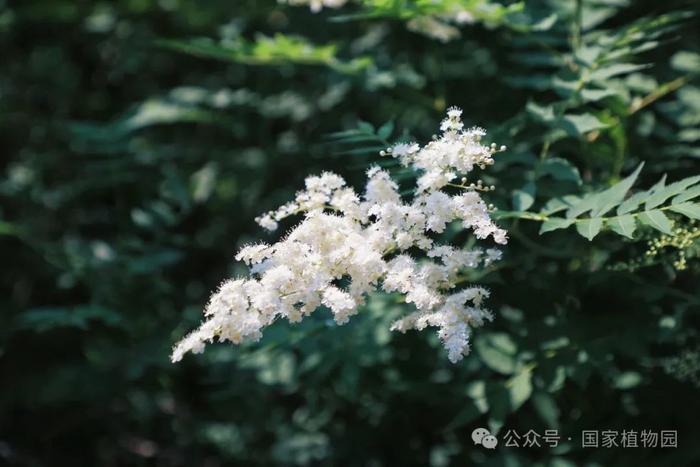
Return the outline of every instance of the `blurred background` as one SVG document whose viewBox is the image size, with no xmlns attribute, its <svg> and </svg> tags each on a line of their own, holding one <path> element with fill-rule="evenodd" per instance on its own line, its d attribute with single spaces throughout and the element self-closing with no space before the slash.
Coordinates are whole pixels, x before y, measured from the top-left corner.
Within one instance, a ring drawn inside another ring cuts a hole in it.
<svg viewBox="0 0 700 467">
<path fill-rule="evenodd" d="M 246 272 L 232 257 L 244 242 L 275 239 L 254 225 L 254 217 L 288 200 L 311 173 L 334 169 L 360 188 L 368 164 L 380 161 L 377 150 L 398 139 L 429 140 L 448 106 L 462 106 L 467 124 L 486 127 L 489 139 L 510 148 L 483 179 L 498 186 L 488 199 L 503 210 L 537 209 L 553 197 L 605 188 L 645 162 L 638 184 L 647 189 L 666 173 L 670 181 L 700 173 L 700 24 L 695 1 L 543 0 L 528 2 L 371 0 L 311 14 L 307 6 L 292 6 L 269 0 L 122 0 L 118 1 L 0 0 L 0 258 L 0 464 L 13 466 L 96 465 L 525 465 L 700 465 L 697 401 L 700 375 L 698 235 L 671 245 L 650 259 L 648 244 L 660 235 L 643 229 L 631 240 L 605 232 L 591 242 L 567 230 L 539 235 L 536 221 L 503 219 L 511 239 L 501 263 L 472 277 L 491 289 L 495 322 L 475 332 L 474 352 L 458 365 L 450 364 L 433 332 L 390 334 L 389 323 L 407 308 L 393 296 L 376 295 L 349 324 L 337 328 L 323 309 L 302 324 L 276 323 L 255 345 L 216 345 L 173 366 L 168 359 L 171 346 L 198 323 L 209 294 L 223 278 Z M 678 448 L 582 449 L 578 438 L 584 430 L 678 430 Z M 471 442 L 471 431 L 481 425 L 498 432 L 558 429 L 563 439 L 558 447 L 482 449 Z M 454 24 L 440 16 L 456 4 L 472 13 L 467 24 Z M 470 237 L 454 230 L 451 240 L 470 247 Z M 556 118 L 561 109 L 574 112 L 576 119 Z M 410 175 L 388 164 L 402 180 Z"/>
</svg>

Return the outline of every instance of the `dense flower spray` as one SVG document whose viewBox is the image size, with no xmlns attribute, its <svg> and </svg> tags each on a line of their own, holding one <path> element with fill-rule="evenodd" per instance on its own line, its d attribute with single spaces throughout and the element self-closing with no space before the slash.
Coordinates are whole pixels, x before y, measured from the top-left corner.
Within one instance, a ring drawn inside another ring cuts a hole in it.
<svg viewBox="0 0 700 467">
<path fill-rule="evenodd" d="M 415 143 L 400 143 L 382 152 L 419 172 L 412 199 L 403 199 L 388 172 L 377 167 L 369 168 L 364 193 L 358 194 L 339 176 L 329 172 L 306 178 L 305 189 L 297 194 L 294 200 L 258 218 L 258 224 L 269 230 L 275 230 L 280 219 L 303 213 L 304 219 L 277 243 L 247 245 L 235 257 L 250 266 L 250 277 L 226 280 L 208 302 L 203 324 L 177 344 L 171 358 L 178 362 L 187 351 L 202 352 L 206 343 L 216 340 L 237 343 L 246 340 L 259 340 L 264 328 L 280 317 L 296 323 L 323 305 L 330 309 L 337 324 L 345 324 L 364 302 L 367 295 L 376 289 L 402 293 L 415 310 L 392 325 L 392 330 L 404 331 L 435 326 L 451 361 L 455 363 L 468 353 L 471 328 L 480 326 L 493 315 L 482 305 L 489 292 L 482 287 L 472 286 L 456 290 L 462 271 L 499 260 L 502 252 L 494 248 L 465 250 L 438 243 L 432 238 L 444 231 L 450 222 L 459 221 L 479 239 L 491 238 L 495 243 L 506 244 L 506 232 L 495 225 L 479 192 L 494 188 L 482 186 L 481 181 L 467 185 L 465 176 L 476 167 L 484 169 L 493 163 L 493 154 L 506 149 L 480 143 L 484 132 L 481 128 L 464 129 L 459 108 L 450 108 L 441 125 L 441 135 L 423 147 Z M 441 190 L 448 185 L 460 188 L 458 195 Z M 421 260 L 408 253 L 423 251 Z M 453 183 L 460 176 L 462 183 Z"/>
</svg>

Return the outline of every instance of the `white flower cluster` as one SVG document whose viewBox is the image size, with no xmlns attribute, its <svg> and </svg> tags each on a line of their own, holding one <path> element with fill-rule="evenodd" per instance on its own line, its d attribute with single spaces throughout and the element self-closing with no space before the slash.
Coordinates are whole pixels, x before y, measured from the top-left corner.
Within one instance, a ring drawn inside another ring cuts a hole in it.
<svg viewBox="0 0 700 467">
<path fill-rule="evenodd" d="M 201 352 L 206 343 L 214 340 L 235 342 L 259 339 L 263 328 L 281 317 L 295 323 L 322 305 L 331 310 L 336 323 L 343 324 L 356 312 L 368 294 L 376 289 L 404 294 L 406 302 L 414 305 L 415 311 L 395 323 L 391 328 L 401 331 L 435 326 L 452 362 L 457 362 L 468 352 L 470 329 L 493 317 L 482 305 L 489 292 L 480 287 L 470 286 L 456 291 L 456 285 L 465 279 L 459 273 L 500 259 L 501 253 L 496 249 L 463 250 L 438 243 L 432 238 L 444 231 L 450 222 L 459 221 L 479 239 L 490 237 L 498 244 L 506 244 L 506 232 L 495 225 L 479 192 L 490 190 L 480 184 L 451 184 L 454 179 L 479 167 L 484 168 L 493 163 L 493 154 L 504 149 L 480 144 L 482 129 L 464 130 L 459 109 L 451 108 L 441 126 L 441 135 L 423 147 L 416 144 L 398 144 L 384 152 L 420 173 L 413 199 L 402 199 L 397 185 L 386 171 L 376 167 L 370 168 L 364 193 L 360 197 L 339 175 L 328 173 L 307 178 L 305 190 L 298 193 L 295 200 L 257 219 L 263 227 L 273 231 L 284 217 L 303 212 L 305 219 L 274 245 L 258 244 L 246 246 L 235 257 L 250 266 L 250 278 L 226 280 L 212 297 L 205 311 L 206 321 L 177 345 L 172 354 L 173 361 L 179 361 L 187 351 Z M 455 194 L 440 190 L 448 185 L 454 185 Z M 420 261 L 409 252 L 422 252 Z"/>
</svg>

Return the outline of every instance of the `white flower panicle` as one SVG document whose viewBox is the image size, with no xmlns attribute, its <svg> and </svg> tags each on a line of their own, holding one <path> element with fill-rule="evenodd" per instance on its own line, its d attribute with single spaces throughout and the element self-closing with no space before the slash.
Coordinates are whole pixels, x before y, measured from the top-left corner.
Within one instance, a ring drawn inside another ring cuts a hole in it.
<svg viewBox="0 0 700 467">
<path fill-rule="evenodd" d="M 171 359 L 178 362 L 187 351 L 201 352 L 206 344 L 216 339 L 235 343 L 259 339 L 264 328 L 280 317 L 295 323 L 321 306 L 329 308 L 337 324 L 344 324 L 356 313 L 369 293 L 376 289 L 403 294 L 416 310 L 393 324 L 392 329 L 402 331 L 435 326 L 451 361 L 456 362 L 468 353 L 471 328 L 480 326 L 493 315 L 482 306 L 488 291 L 478 286 L 455 289 L 464 280 L 463 271 L 489 265 L 501 258 L 501 251 L 494 248 L 465 250 L 437 243 L 436 237 L 452 222 L 459 222 L 479 240 L 490 238 L 497 244 L 506 244 L 506 233 L 492 221 L 489 214 L 492 207 L 483 201 L 479 192 L 493 190 L 480 180 L 467 185 L 466 175 L 478 167 L 483 169 L 492 164 L 494 154 L 505 149 L 481 144 L 482 128 L 464 129 L 459 108 L 450 108 L 441 126 L 441 134 L 425 146 L 414 143 L 401 143 L 381 152 L 418 171 L 417 187 L 411 200 L 402 198 L 397 184 L 385 170 L 373 166 L 367 173 L 368 180 L 363 195 L 358 194 L 339 176 L 329 172 L 307 178 L 304 190 L 297 193 L 294 200 L 258 218 L 258 224 L 273 231 L 282 219 L 302 212 L 305 218 L 281 240 L 271 245 L 262 243 L 244 246 L 235 257 L 250 266 L 250 277 L 225 281 L 211 298 L 205 310 L 205 323 L 175 346 Z M 451 183 L 461 175 L 461 183 Z M 442 190 L 449 185 L 450 192 Z"/>
</svg>

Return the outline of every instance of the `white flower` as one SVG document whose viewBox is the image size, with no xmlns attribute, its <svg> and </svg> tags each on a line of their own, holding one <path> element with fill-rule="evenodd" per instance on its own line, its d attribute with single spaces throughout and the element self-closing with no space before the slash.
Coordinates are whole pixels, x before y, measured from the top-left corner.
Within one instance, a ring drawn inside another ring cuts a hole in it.
<svg viewBox="0 0 700 467">
<path fill-rule="evenodd" d="M 477 238 L 482 239 L 492 236 L 497 243 L 502 244 L 506 243 L 506 232 L 495 225 L 489 215 L 487 207 L 477 192 L 470 191 L 462 194 L 453 198 L 454 207 L 457 217 L 463 220 L 463 227 L 473 229 Z"/>
<path fill-rule="evenodd" d="M 454 107 L 450 107 L 447 111 L 447 115 L 449 119 L 460 119 L 462 114 L 462 110 L 460 108 L 456 107 L 452 106 Z"/>
<path fill-rule="evenodd" d="M 401 143 L 394 145 L 391 149 L 390 154 L 394 157 L 398 158 L 403 166 L 409 166 L 413 161 L 415 154 L 420 150 L 420 146 L 416 143 Z"/>
<path fill-rule="evenodd" d="M 422 204 L 422 208 L 427 215 L 427 230 L 438 233 L 443 232 L 447 224 L 454 219 L 454 211 L 452 205 L 450 196 L 442 191 L 433 191 L 426 195 L 418 198 L 417 201 Z"/>
<path fill-rule="evenodd" d="M 368 179 L 365 194 L 365 199 L 369 202 L 379 206 L 386 203 L 400 203 L 400 197 L 398 191 L 398 185 L 392 180 L 387 172 L 375 166 L 369 169 L 367 173 Z"/>
<path fill-rule="evenodd" d="M 335 321 L 339 324 L 344 324 L 348 321 L 350 313 L 356 308 L 356 303 L 350 294 L 334 286 L 328 286 L 323 293 L 322 303 L 333 311 Z"/>
<path fill-rule="evenodd" d="M 502 257 L 502 251 L 498 249 L 492 248 L 486 250 L 486 257 L 484 260 L 484 265 L 487 266 L 494 262 L 499 261 Z M 501 243 L 499 242 L 497 241 L 497 243 Z"/>
<path fill-rule="evenodd" d="M 278 223 L 274 220 L 270 214 L 267 214 L 260 217 L 256 218 L 256 221 L 259 225 L 267 230 L 272 231 L 276 230 L 278 227 Z"/>
<path fill-rule="evenodd" d="M 442 126 L 443 134 L 423 147 L 415 143 L 395 145 L 388 153 L 419 173 L 414 196 L 404 201 L 399 193 L 399 187 L 387 171 L 374 167 L 368 170 L 364 196 L 360 196 L 337 174 L 328 172 L 306 178 L 305 189 L 297 193 L 294 200 L 258 218 L 258 224 L 273 231 L 281 219 L 303 213 L 304 219 L 283 238 L 272 245 L 256 244 L 243 247 L 235 257 L 250 266 L 250 277 L 225 281 L 211 298 L 205 310 L 205 320 L 199 328 L 179 342 L 171 354 L 173 361 L 180 360 L 186 351 L 200 352 L 213 340 L 237 342 L 260 339 L 264 327 L 281 318 L 295 323 L 324 305 L 330 309 L 337 324 L 345 324 L 364 302 L 366 295 L 377 289 L 403 294 L 405 301 L 415 307 L 415 311 L 394 323 L 391 328 L 402 332 L 435 326 L 451 361 L 456 362 L 468 353 L 471 330 L 493 317 L 482 305 L 489 294 L 485 289 L 473 286 L 459 290 L 458 284 L 463 282 L 462 271 L 499 260 L 502 252 L 494 248 L 465 250 L 437 243 L 431 236 L 445 231 L 450 223 L 459 221 L 479 239 L 490 237 L 497 243 L 506 243 L 506 232 L 495 225 L 490 217 L 488 207 L 475 190 L 465 185 L 453 185 L 451 193 L 441 190 L 460 175 L 466 176 L 476 167 L 491 165 L 496 149 L 480 144 L 482 129 L 463 130 L 460 109 L 450 108 Z"/>
<path fill-rule="evenodd" d="M 235 257 L 235 259 L 239 261 L 243 261 L 250 266 L 257 264 L 263 261 L 272 251 L 269 245 L 262 243 L 263 244 L 252 245 L 248 245 L 241 249 Z"/>
</svg>

